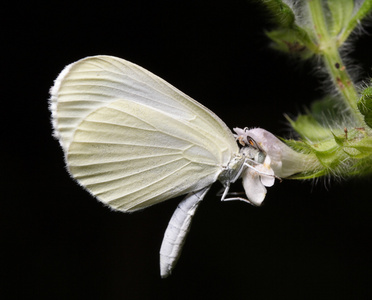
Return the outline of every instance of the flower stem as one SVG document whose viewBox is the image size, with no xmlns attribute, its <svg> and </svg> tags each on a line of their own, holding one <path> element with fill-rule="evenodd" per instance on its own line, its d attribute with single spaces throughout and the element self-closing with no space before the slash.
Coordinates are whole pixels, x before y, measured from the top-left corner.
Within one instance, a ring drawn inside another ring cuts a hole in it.
<svg viewBox="0 0 372 300">
<path fill-rule="evenodd" d="M 328 31 L 327 24 L 325 19 L 324 8 L 322 4 L 323 0 L 312 0 L 308 2 L 309 10 L 314 29 L 316 33 L 315 39 L 318 46 L 318 52 L 323 59 L 326 68 L 336 89 L 342 97 L 344 101 L 355 121 L 356 125 L 361 127 L 365 126 L 364 119 L 357 107 L 358 94 L 356 88 L 342 59 L 339 52 L 337 37 L 330 35 Z"/>
</svg>

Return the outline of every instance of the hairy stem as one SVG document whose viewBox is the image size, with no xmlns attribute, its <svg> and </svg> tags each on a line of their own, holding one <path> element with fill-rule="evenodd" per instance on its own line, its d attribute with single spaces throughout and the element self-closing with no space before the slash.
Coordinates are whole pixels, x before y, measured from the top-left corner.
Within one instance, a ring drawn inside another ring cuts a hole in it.
<svg viewBox="0 0 372 300">
<path fill-rule="evenodd" d="M 364 118 L 360 113 L 357 107 L 358 94 L 354 83 L 351 78 L 347 69 L 340 55 L 338 45 L 337 39 L 329 34 L 326 22 L 321 0 L 312 0 L 308 2 L 309 10 L 314 29 L 316 33 L 316 41 L 319 50 L 318 52 L 323 59 L 326 68 L 336 89 L 342 97 L 351 114 L 354 118 L 356 124 L 361 127 L 365 126 Z"/>
</svg>

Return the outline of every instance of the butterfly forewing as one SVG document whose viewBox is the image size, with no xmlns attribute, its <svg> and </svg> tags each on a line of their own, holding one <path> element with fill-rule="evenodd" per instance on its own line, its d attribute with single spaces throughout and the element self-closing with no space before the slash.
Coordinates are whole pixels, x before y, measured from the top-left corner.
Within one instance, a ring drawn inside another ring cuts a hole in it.
<svg viewBox="0 0 372 300">
<path fill-rule="evenodd" d="M 118 58 L 107 56 L 87 57 L 67 67 L 57 79 L 52 89 L 51 106 L 55 131 L 65 152 L 67 165 L 72 175 L 98 199 L 116 209 L 127 211 L 133 211 L 211 185 L 238 150 L 235 140 L 229 129 L 216 115 L 157 76 L 134 64 Z"/>
</svg>

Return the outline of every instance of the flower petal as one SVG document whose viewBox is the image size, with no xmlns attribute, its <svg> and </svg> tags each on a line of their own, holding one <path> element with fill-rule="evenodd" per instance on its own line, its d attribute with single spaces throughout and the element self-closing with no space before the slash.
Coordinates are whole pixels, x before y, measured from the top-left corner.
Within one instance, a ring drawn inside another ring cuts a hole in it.
<svg viewBox="0 0 372 300">
<path fill-rule="evenodd" d="M 260 175 L 262 176 L 260 176 L 261 182 L 264 186 L 269 187 L 273 186 L 275 182 L 275 177 L 271 176 Z M 270 173 L 273 175 L 274 175 L 274 171 L 271 169 L 269 169 Z M 269 173 L 268 171 L 267 173 Z"/>
<path fill-rule="evenodd" d="M 273 170 L 270 166 L 271 160 L 269 156 L 267 155 L 263 164 L 258 164 L 260 165 L 255 166 L 255 169 L 261 172 L 260 176 L 262 184 L 267 187 L 269 187 L 273 186 L 275 182 L 275 178 L 274 174 L 275 174 Z M 263 173 L 268 175 L 267 176 L 263 175 Z"/>
<path fill-rule="evenodd" d="M 243 186 L 245 190 L 248 199 L 253 205 L 260 206 L 262 203 L 266 195 L 266 189 L 262 183 L 260 177 L 260 175 L 255 171 L 250 168 L 248 168 L 242 173 Z"/>
</svg>

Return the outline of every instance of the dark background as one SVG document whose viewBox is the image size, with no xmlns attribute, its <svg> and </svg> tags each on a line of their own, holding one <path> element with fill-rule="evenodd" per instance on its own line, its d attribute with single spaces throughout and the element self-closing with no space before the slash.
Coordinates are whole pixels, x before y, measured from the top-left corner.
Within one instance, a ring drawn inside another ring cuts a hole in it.
<svg viewBox="0 0 372 300">
<path fill-rule="evenodd" d="M 163 78 L 212 110 L 231 127 L 262 127 L 278 135 L 288 136 L 289 128 L 283 114 L 295 116 L 323 93 L 315 70 L 310 63 L 299 63 L 269 49 L 263 30 L 270 28 L 263 10 L 250 1 L 120 1 L 31 2 L 1 8 L 1 138 L 0 279 L 0 298 L 5 299 L 150 299 L 364 299 L 371 297 L 372 264 L 371 253 L 372 221 L 371 180 L 367 178 L 337 181 L 301 182 L 285 180 L 269 189 L 264 205 L 256 208 L 242 202 L 220 202 L 216 194 L 221 186 L 217 183 L 199 207 L 179 263 L 169 279 L 160 279 L 158 254 L 165 228 L 180 199 L 174 199 L 133 214 L 113 212 L 104 207 L 72 181 L 65 170 L 61 148 L 51 136 L 47 99 L 49 88 L 64 66 L 86 56 L 100 54 L 114 55 L 135 62 Z M 365 77 L 371 74 L 371 35 L 359 39 L 352 54 L 363 66 Z M 242 189 L 241 184 L 235 184 L 234 189 Z"/>
</svg>

